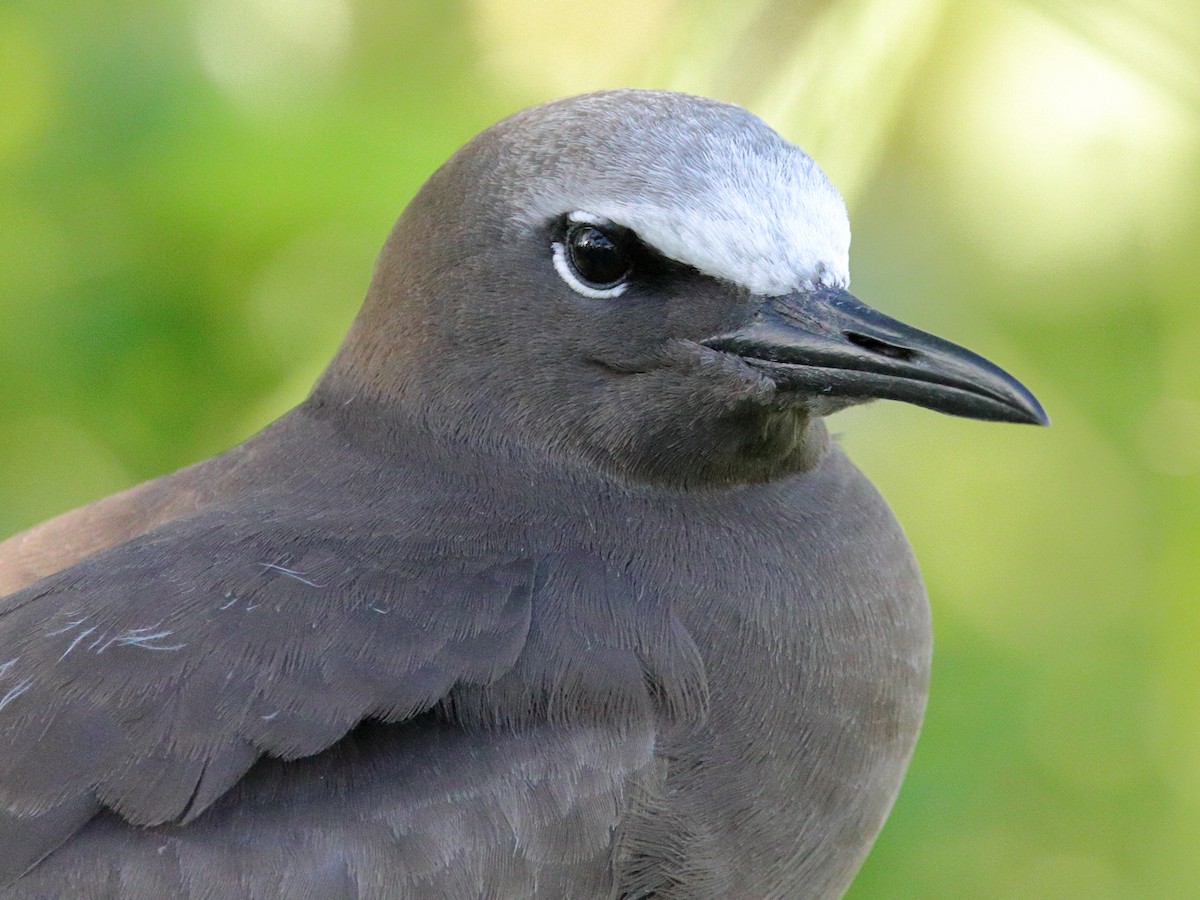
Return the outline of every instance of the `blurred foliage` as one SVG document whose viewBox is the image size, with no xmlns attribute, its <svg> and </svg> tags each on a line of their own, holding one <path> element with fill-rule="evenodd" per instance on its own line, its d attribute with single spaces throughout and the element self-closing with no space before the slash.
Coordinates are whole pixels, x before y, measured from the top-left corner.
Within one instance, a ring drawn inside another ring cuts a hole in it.
<svg viewBox="0 0 1200 900">
<path fill-rule="evenodd" d="M 335 0 L 8 0 L 0 10 L 0 532 L 4 533 L 230 446 L 298 401 L 335 348 L 368 282 L 373 256 L 395 216 L 428 173 L 464 140 L 507 112 L 554 95 L 625 83 L 691 90 L 746 104 L 815 155 L 848 196 L 855 228 L 855 293 L 891 313 L 972 347 L 1013 370 L 1042 397 L 1056 424 L 1048 431 L 956 421 L 900 405 L 878 404 L 833 419 L 844 443 L 890 498 L 918 550 L 934 604 L 937 647 L 929 717 L 907 784 L 852 898 L 1131 898 L 1196 896 L 1200 806 L 1200 304 L 1200 8 L 1188 0 L 1132 0 L 950 3 L 946 0 L 624 0 L 568 6 L 509 0 L 419 4 Z"/>
</svg>

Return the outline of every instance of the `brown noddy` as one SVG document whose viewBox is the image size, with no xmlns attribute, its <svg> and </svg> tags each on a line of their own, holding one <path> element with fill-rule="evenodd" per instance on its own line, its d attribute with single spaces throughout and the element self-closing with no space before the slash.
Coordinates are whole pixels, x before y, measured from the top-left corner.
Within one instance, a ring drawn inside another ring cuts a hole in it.
<svg viewBox="0 0 1200 900">
<path fill-rule="evenodd" d="M 927 598 L 907 542 L 884 501 L 828 436 L 822 416 L 864 399 L 895 398 L 964 417 L 1045 424 L 1040 405 L 1014 378 L 971 352 L 876 313 L 847 292 L 849 228 L 841 197 L 809 157 L 741 108 L 667 92 L 612 91 L 549 103 L 511 116 L 473 139 L 433 175 L 404 212 L 384 247 L 363 307 L 336 358 L 304 403 L 232 451 L 60 517 L 0 545 L 0 898 L 799 898 L 840 896 L 866 854 L 898 791 L 925 708 L 930 649 Z"/>
</svg>

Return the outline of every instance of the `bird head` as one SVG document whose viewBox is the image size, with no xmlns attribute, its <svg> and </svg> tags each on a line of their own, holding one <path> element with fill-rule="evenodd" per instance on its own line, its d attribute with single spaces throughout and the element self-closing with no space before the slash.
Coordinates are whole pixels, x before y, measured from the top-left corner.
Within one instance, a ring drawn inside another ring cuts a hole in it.
<svg viewBox="0 0 1200 900">
<path fill-rule="evenodd" d="M 804 470 L 824 451 L 819 418 L 855 403 L 887 397 L 970 418 L 1046 424 L 1041 406 L 1013 376 L 964 348 L 898 322 L 868 307 L 849 292 L 849 222 L 841 196 L 811 158 L 742 108 L 671 92 L 620 90 L 560 100 L 514 114 L 473 139 L 432 176 L 399 220 L 381 255 L 364 308 L 317 392 L 404 410 L 434 428 L 479 442 L 506 443 L 638 479 L 703 484 L 761 481 Z"/>
</svg>

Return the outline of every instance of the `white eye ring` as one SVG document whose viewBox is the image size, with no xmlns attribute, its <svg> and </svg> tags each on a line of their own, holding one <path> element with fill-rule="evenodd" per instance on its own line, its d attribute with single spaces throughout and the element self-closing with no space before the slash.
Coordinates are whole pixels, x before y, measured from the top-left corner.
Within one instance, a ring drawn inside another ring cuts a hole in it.
<svg viewBox="0 0 1200 900">
<path fill-rule="evenodd" d="M 591 299 L 609 299 L 621 296 L 626 291 L 628 284 L 623 282 L 607 288 L 598 288 L 582 281 L 576 273 L 567 258 L 566 248 L 562 242 L 552 242 L 553 265 L 560 276 L 576 293 Z M 583 211 L 575 211 L 567 215 L 567 221 L 573 224 L 589 224 L 603 227 L 613 224 L 607 217 Z"/>
<path fill-rule="evenodd" d="M 584 283 L 576 274 L 567 259 L 565 247 L 562 242 L 552 242 L 553 266 L 562 279 L 575 291 L 582 296 L 594 299 L 609 299 L 621 296 L 626 291 L 628 284 L 623 282 L 609 288 L 599 289 Z"/>
</svg>

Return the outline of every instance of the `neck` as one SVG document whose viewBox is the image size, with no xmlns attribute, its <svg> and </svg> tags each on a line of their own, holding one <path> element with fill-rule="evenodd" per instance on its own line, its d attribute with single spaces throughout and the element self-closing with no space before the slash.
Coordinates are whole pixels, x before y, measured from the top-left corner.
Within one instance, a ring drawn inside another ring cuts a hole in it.
<svg viewBox="0 0 1200 900">
<path fill-rule="evenodd" d="M 414 429 L 436 443 L 445 454 L 482 455 L 541 470 L 589 471 L 613 480 L 687 490 L 711 490 L 774 481 L 813 469 L 827 453 L 831 441 L 823 421 L 796 409 L 774 410 L 751 404 L 714 414 L 713 406 L 693 399 L 682 410 L 605 403 L 599 415 L 587 403 L 557 403 L 553 418 L 541 417 L 485 387 L 452 408 L 427 391 L 401 392 L 397 397 L 379 398 L 360 388 L 349 389 L 347 379 L 325 376 L 303 406 L 309 415 L 343 422 L 358 442 L 367 441 L 383 454 Z M 609 408 L 621 411 L 618 415 L 604 415 Z"/>
</svg>

